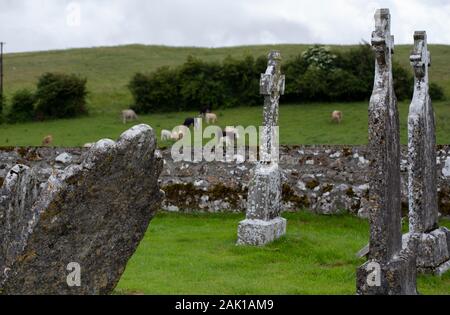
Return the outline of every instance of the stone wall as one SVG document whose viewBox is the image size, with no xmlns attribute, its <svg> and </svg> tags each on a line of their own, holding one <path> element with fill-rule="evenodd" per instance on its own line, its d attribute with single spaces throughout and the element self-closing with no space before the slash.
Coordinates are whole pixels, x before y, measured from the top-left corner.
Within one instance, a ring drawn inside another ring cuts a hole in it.
<svg viewBox="0 0 450 315">
<path fill-rule="evenodd" d="M 285 211 L 296 211 L 302 207 L 321 214 L 334 214 L 348 211 L 363 217 L 367 216 L 368 172 L 367 148 L 363 146 L 283 146 L 280 150 L 280 166 L 283 171 L 283 199 Z M 223 211 L 244 212 L 246 208 L 247 187 L 254 164 L 249 162 L 240 163 L 172 162 L 169 148 L 161 151 L 164 161 L 164 167 L 160 179 L 161 187 L 166 193 L 162 206 L 164 210 L 187 212 L 195 211 L 218 212 Z M 77 160 L 84 149 L 38 148 L 0 148 L 0 183 L 10 168 L 17 162 L 42 169 L 43 173 L 51 172 L 53 168 L 62 168 Z M 437 152 L 439 203 L 440 213 L 450 216 L 450 146 L 438 146 Z M 402 204 L 406 214 L 407 208 L 407 171 L 406 148 L 402 148 Z M 65 152 L 71 156 L 67 161 L 61 154 Z"/>
</svg>

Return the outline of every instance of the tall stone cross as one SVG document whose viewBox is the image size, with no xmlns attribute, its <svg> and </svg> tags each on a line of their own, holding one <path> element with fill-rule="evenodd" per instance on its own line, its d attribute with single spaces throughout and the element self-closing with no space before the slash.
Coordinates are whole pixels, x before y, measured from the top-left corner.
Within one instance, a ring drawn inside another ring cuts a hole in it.
<svg viewBox="0 0 450 315">
<path fill-rule="evenodd" d="M 450 268 L 450 233 L 448 229 L 438 227 L 438 203 L 437 188 L 436 143 L 434 113 L 429 92 L 429 84 L 428 69 L 431 64 L 431 60 L 427 45 L 427 36 L 425 31 L 415 31 L 414 36 L 414 48 L 409 59 L 414 71 L 415 81 L 413 98 L 410 106 L 408 120 L 408 185 L 409 209 L 409 233 L 405 237 L 405 243 L 413 233 L 420 233 L 420 240 L 417 252 L 417 267 L 421 272 L 442 274 Z"/>
<path fill-rule="evenodd" d="M 390 32 L 391 22 L 391 17 L 388 9 L 379 9 L 375 15 L 375 30 L 372 34 L 372 45 L 375 52 L 375 75 L 374 86 L 369 106 L 369 144 L 370 156 L 370 193 L 369 197 L 370 207 L 369 219 L 370 225 L 369 260 L 357 270 L 357 294 L 416 294 L 416 275 L 414 251 L 408 247 L 402 250 L 401 213 L 399 118 L 396 98 L 393 86 L 392 63 L 392 56 L 394 48 L 394 39 Z"/>
<path fill-rule="evenodd" d="M 272 51 L 269 55 L 268 66 L 265 73 L 261 74 L 260 87 L 260 94 L 264 96 L 263 127 L 263 133 L 261 139 L 261 161 L 266 162 L 272 162 L 278 155 L 277 145 L 278 131 L 278 123 L 279 103 L 280 95 L 284 95 L 285 85 L 285 76 L 281 74 L 281 54 L 277 51 Z"/>
<path fill-rule="evenodd" d="M 256 166 L 251 180 L 249 184 L 249 188 L 246 219 L 240 222 L 238 229 L 238 239 L 237 244 L 242 245 L 264 245 L 280 237 L 286 233 L 286 220 L 280 217 L 282 202 L 281 174 L 278 163 L 278 158 L 273 156 L 278 153 L 277 143 L 275 138 L 278 137 L 278 111 L 280 95 L 284 93 L 284 85 L 285 79 L 281 72 L 281 58 L 280 53 L 276 51 L 272 51 L 269 55 L 268 67 L 265 73 L 261 75 L 260 89 L 260 93 L 265 96 L 264 107 L 264 118 L 260 147 L 260 161 Z"/>
</svg>

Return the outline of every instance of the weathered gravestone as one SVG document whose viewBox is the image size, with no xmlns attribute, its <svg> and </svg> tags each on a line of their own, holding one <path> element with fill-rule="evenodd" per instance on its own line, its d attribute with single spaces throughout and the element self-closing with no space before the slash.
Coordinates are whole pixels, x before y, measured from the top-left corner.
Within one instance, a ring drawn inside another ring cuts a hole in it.
<svg viewBox="0 0 450 315">
<path fill-rule="evenodd" d="M 357 294 L 416 294 L 416 273 L 414 249 L 416 238 L 412 237 L 406 247 L 402 249 L 401 215 L 399 118 L 396 99 L 393 87 L 392 64 L 392 56 L 394 44 L 394 39 L 390 32 L 391 17 L 388 9 L 379 9 L 375 15 L 376 28 L 372 35 L 372 45 L 374 49 L 376 58 L 374 87 L 369 106 L 369 144 L 370 156 L 370 193 L 369 197 L 370 207 L 369 219 L 370 225 L 370 241 L 368 261 L 357 269 Z"/>
<path fill-rule="evenodd" d="M 436 148 L 434 113 L 429 92 L 429 84 L 428 69 L 431 60 L 427 45 L 427 37 L 425 31 L 417 31 L 414 35 L 415 46 L 410 59 L 415 74 L 414 95 L 410 106 L 408 122 L 408 163 L 409 226 L 409 233 L 404 236 L 405 244 L 413 233 L 420 233 L 420 239 L 417 252 L 417 266 L 420 271 L 441 274 L 450 268 L 450 231 L 444 227 L 438 228 L 438 212 Z"/>
<path fill-rule="evenodd" d="M 45 182 L 39 181 L 37 171 L 23 165 L 16 165 L 9 173 L 0 191 L 0 293 L 5 294 L 109 294 L 118 282 L 129 259 L 135 251 L 159 205 L 162 195 L 158 185 L 158 178 L 162 168 L 162 160 L 156 150 L 156 140 L 154 132 L 148 125 L 138 125 L 123 133 L 118 141 L 106 140 L 99 141 L 84 155 L 81 163 L 72 165 L 60 171 L 55 169 L 53 173 Z"/>
<path fill-rule="evenodd" d="M 249 186 L 246 219 L 240 222 L 238 229 L 238 239 L 237 243 L 241 245 L 264 245 L 280 237 L 286 233 L 286 220 L 280 217 L 282 202 L 281 195 L 282 191 L 281 186 L 281 173 L 279 168 L 277 156 L 278 150 L 277 146 L 279 99 L 284 92 L 285 78 L 281 73 L 281 57 L 280 53 L 276 51 L 272 51 L 269 55 L 268 66 L 265 73 L 261 75 L 260 88 L 260 92 L 264 97 L 264 124 L 262 132 L 260 147 L 260 160 L 257 164 Z"/>
</svg>

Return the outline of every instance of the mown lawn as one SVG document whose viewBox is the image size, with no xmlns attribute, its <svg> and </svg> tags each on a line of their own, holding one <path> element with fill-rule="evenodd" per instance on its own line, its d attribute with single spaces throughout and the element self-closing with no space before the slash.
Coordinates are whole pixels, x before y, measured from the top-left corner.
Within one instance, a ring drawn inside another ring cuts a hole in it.
<svg viewBox="0 0 450 315">
<path fill-rule="evenodd" d="M 240 246 L 235 246 L 238 221 L 243 220 L 243 214 L 184 214 L 160 213 L 153 219 L 147 232 L 136 253 L 129 262 L 116 290 L 117 294 L 304 294 L 355 294 L 355 269 L 365 261 L 355 257 L 355 253 L 368 242 L 368 222 L 348 215 L 334 216 L 320 216 L 305 212 L 283 214 L 288 220 L 287 236 L 265 247 L 260 248 Z M 450 294 L 450 273 L 440 278 L 432 276 L 420 276 L 418 280 L 419 291 L 423 294 Z M 442 223 L 450 228 L 450 220 Z"/>
</svg>

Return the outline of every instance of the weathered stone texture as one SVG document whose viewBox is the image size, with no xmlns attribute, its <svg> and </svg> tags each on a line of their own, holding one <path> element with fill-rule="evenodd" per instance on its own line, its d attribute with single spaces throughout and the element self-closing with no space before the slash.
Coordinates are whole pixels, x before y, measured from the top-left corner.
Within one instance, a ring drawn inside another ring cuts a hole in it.
<svg viewBox="0 0 450 315">
<path fill-rule="evenodd" d="M 412 102 L 410 106 L 408 120 L 408 157 L 409 183 L 408 187 L 409 197 L 409 205 L 410 231 L 422 233 L 430 231 L 438 227 L 438 202 L 436 178 L 437 169 L 436 162 L 436 145 L 434 113 L 428 90 L 428 68 L 430 64 L 430 57 L 427 45 L 426 32 L 416 32 L 414 36 L 415 46 L 410 58 L 415 74 L 414 94 Z"/>
<path fill-rule="evenodd" d="M 102 140 L 80 156 L 72 156 L 75 163 L 65 168 L 53 168 L 46 178 L 40 178 L 36 169 L 24 166 L 16 166 L 8 174 L 0 191 L 0 238 L 2 242 L 0 249 L 0 289 L 2 294 L 106 294 L 111 292 L 119 280 L 128 260 L 135 251 L 160 203 L 162 196 L 158 183 L 158 177 L 162 169 L 162 160 L 159 153 L 155 152 L 156 140 L 153 130 L 147 125 L 138 125 L 123 133 L 118 141 Z M 66 280 L 70 272 L 66 268 L 73 261 L 81 266 L 81 286 L 69 286 Z M 57 163 L 68 162 L 66 158 Z"/>
<path fill-rule="evenodd" d="M 300 209 L 308 209 L 315 213 L 331 215 L 347 212 L 364 218 L 368 218 L 369 168 L 369 154 L 366 146 L 335 146 L 309 145 L 307 146 L 280 146 L 280 165 L 282 180 L 282 211 L 294 212 Z M 165 162 L 160 178 L 160 185 L 166 194 L 161 205 L 162 209 L 169 211 L 188 212 L 198 211 L 211 212 L 245 212 L 247 205 L 248 187 L 255 164 L 247 161 L 241 163 L 203 162 L 174 162 L 170 155 L 170 149 L 165 149 L 160 151 Z M 8 172 L 15 164 L 24 164 L 36 170 L 46 181 L 53 168 L 62 169 L 71 164 L 79 163 L 80 155 L 88 149 L 74 148 L 14 148 L 0 147 L 0 185 Z M 450 178 L 441 174 L 446 160 L 450 155 L 450 146 L 438 146 L 436 151 L 438 167 L 437 171 L 439 212 L 444 216 L 450 217 Z M 401 170 L 402 213 L 407 216 L 408 206 L 407 147 L 402 147 Z M 66 151 L 74 160 L 67 165 L 55 161 L 56 157 Z M 35 160 L 34 155 L 39 155 L 43 160 Z"/>
<path fill-rule="evenodd" d="M 402 248 L 401 214 L 401 194 L 399 118 L 396 99 L 393 87 L 392 64 L 392 57 L 394 45 L 393 38 L 390 32 L 391 17 L 388 9 L 379 9 L 375 15 L 375 30 L 372 35 L 372 43 L 375 53 L 375 74 L 374 87 L 369 106 L 369 140 L 370 160 L 369 179 L 370 183 L 369 200 L 369 210 L 370 236 L 368 262 L 357 269 L 357 294 L 416 294 L 416 259 L 415 254 L 417 243 L 417 235 L 413 234 L 405 248 Z M 381 282 L 375 285 L 369 285 L 366 278 L 370 275 L 366 268 L 369 263 L 376 263 L 379 267 Z"/>
<path fill-rule="evenodd" d="M 282 205 L 282 197 L 281 174 L 278 164 L 278 143 L 275 139 L 278 135 L 275 128 L 278 127 L 278 121 L 279 99 L 284 90 L 284 77 L 281 73 L 281 57 L 279 52 L 273 51 L 269 55 L 268 65 L 265 73 L 261 75 L 260 88 L 260 93 L 264 95 L 264 109 L 263 134 L 261 138 L 262 143 L 260 149 L 261 161 L 257 164 L 252 178 L 249 185 L 246 220 L 240 222 L 238 229 L 238 239 L 237 244 L 241 245 L 245 244 L 250 245 L 264 245 L 278 238 L 286 233 L 286 220 L 280 217 Z"/>
<path fill-rule="evenodd" d="M 409 109 L 408 126 L 408 150 L 409 156 L 408 160 L 409 180 L 408 186 L 409 200 L 409 233 L 421 233 L 420 241 L 417 254 L 417 266 L 421 272 L 443 273 L 450 259 L 450 249 L 447 238 L 447 230 L 438 228 L 438 217 L 437 166 L 435 144 L 435 128 L 434 113 L 429 92 L 429 80 L 428 69 L 431 64 L 430 54 L 428 50 L 426 32 L 420 31 L 414 33 L 414 49 L 409 58 L 414 71 L 415 79 L 413 99 Z M 404 238 L 409 239 L 410 234 Z"/>
</svg>

